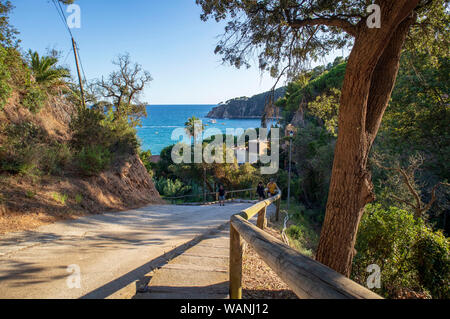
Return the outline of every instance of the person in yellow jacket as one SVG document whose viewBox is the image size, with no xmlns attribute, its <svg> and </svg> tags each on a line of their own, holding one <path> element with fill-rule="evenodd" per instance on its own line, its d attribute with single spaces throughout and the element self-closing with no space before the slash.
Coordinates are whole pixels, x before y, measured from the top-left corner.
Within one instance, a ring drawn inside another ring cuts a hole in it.
<svg viewBox="0 0 450 319">
<path fill-rule="evenodd" d="M 272 197 L 278 194 L 278 187 L 274 180 L 272 178 L 267 186 L 267 190 L 269 198 L 270 197 Z"/>
</svg>

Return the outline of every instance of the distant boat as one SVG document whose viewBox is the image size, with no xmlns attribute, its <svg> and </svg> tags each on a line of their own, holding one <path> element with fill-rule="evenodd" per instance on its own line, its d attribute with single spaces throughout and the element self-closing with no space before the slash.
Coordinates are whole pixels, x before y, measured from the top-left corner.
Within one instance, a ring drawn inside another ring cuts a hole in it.
<svg viewBox="0 0 450 319">
<path fill-rule="evenodd" d="M 217 121 L 214 119 L 213 119 L 209 121 L 211 122 L 209 123 L 216 124 L 217 124 Z"/>
<path fill-rule="evenodd" d="M 155 132 L 156 135 L 160 134 L 158 133 L 160 132 Z"/>
</svg>

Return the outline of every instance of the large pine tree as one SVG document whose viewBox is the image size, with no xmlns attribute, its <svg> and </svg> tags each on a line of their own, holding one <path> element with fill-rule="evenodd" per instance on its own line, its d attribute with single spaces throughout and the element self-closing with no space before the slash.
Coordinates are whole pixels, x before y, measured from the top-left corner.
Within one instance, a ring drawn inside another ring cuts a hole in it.
<svg viewBox="0 0 450 319">
<path fill-rule="evenodd" d="M 448 32 L 448 27 L 439 28 L 439 17 L 447 17 L 447 1 L 395 0 L 362 1 L 350 0 L 342 1 L 314 0 L 196 0 L 203 10 L 202 19 L 226 20 L 225 34 L 215 50 L 228 62 L 237 67 L 248 66 L 249 59 L 257 54 L 261 70 L 267 70 L 276 78 L 283 72 L 294 77 L 306 62 L 328 54 L 334 49 L 352 45 L 342 90 L 340 105 L 339 130 L 326 214 L 317 254 L 317 260 L 345 275 L 350 274 L 357 232 L 365 205 L 374 199 L 373 187 L 367 165 L 369 153 L 376 137 L 385 111 L 388 105 L 398 72 L 401 53 L 407 37 L 411 32 L 436 41 L 447 41 L 443 32 Z M 379 19 L 375 16 L 379 7 Z"/>
</svg>

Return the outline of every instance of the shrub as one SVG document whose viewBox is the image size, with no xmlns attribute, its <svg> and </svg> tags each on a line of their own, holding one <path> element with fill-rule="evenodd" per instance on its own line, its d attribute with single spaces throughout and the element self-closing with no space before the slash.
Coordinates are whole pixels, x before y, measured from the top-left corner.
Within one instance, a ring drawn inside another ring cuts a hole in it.
<svg viewBox="0 0 450 319">
<path fill-rule="evenodd" d="M 107 141 L 110 146 L 111 152 L 119 154 L 136 154 L 139 148 L 140 144 L 137 137 L 137 132 L 135 128 L 130 126 L 128 120 L 125 118 L 113 118 L 110 114 L 104 122 L 104 126 L 107 132 Z"/>
<path fill-rule="evenodd" d="M 422 285 L 429 291 L 434 298 L 449 299 L 450 295 L 449 283 L 450 277 L 449 242 L 442 232 L 433 232 L 429 229 L 425 228 L 420 233 L 415 245 L 413 258 L 416 263 L 419 279 Z"/>
<path fill-rule="evenodd" d="M 100 145 L 105 148 L 108 148 L 111 153 L 119 154 L 136 154 L 139 147 L 139 142 L 137 138 L 136 129 L 129 126 L 128 122 L 124 119 L 114 119 L 110 113 L 106 114 L 95 108 L 91 109 L 87 108 L 80 108 L 77 116 L 72 121 L 70 126 L 73 133 L 72 143 L 75 148 L 80 149 L 87 145 L 91 146 Z"/>
<path fill-rule="evenodd" d="M 47 95 L 44 89 L 41 88 L 38 84 L 32 83 L 27 88 L 22 98 L 22 105 L 33 113 L 37 113 L 41 110 L 45 103 L 47 99 Z"/>
<path fill-rule="evenodd" d="M 111 154 L 108 149 L 104 147 L 99 145 L 89 146 L 83 147 L 77 155 L 77 159 L 79 167 L 83 175 L 90 176 L 96 175 L 102 171 L 107 168 L 111 160 Z"/>
<path fill-rule="evenodd" d="M 70 148 L 67 144 L 61 144 L 57 144 L 43 147 L 40 162 L 40 166 L 43 171 L 48 174 L 58 174 L 71 162 L 72 158 L 72 152 Z"/>
<path fill-rule="evenodd" d="M 81 204 L 83 200 L 83 196 L 79 194 L 78 193 L 75 197 L 75 202 L 77 205 Z"/>
<path fill-rule="evenodd" d="M 9 79 L 10 81 L 11 75 L 8 66 L 6 65 L 7 51 L 3 46 L 0 46 L 0 111 L 4 106 L 11 93 L 11 88 L 9 84 Z"/>
<path fill-rule="evenodd" d="M 84 108 L 80 108 L 77 115 L 73 119 L 70 124 L 70 127 L 73 132 L 72 141 L 73 146 L 80 151 L 85 145 L 94 145 L 98 143 L 105 143 L 106 141 L 107 133 L 103 125 L 106 116 L 99 111 L 94 109 Z"/>
<path fill-rule="evenodd" d="M 161 178 L 155 181 L 155 186 L 159 193 L 163 196 L 172 197 L 177 196 L 181 196 L 185 194 L 191 190 L 191 187 L 189 186 L 184 185 L 180 180 L 175 180 L 173 181 L 170 179 Z"/>
<path fill-rule="evenodd" d="M 66 202 L 68 198 L 68 195 L 64 194 L 61 194 L 57 192 L 53 192 L 55 193 L 52 193 L 52 198 L 58 203 L 62 205 L 66 205 Z"/>
<path fill-rule="evenodd" d="M 152 156 L 152 154 L 150 150 L 146 151 L 141 151 L 139 155 L 141 160 L 146 168 L 150 175 L 153 176 L 153 164 L 151 160 Z"/>
<path fill-rule="evenodd" d="M 414 220 L 414 213 L 394 207 L 385 210 L 379 205 L 368 205 L 360 225 L 356 247 L 357 254 L 354 259 L 352 278 L 364 285 L 367 275 L 366 268 L 373 263 L 381 267 L 381 277 L 382 287 L 376 292 L 387 297 L 395 298 L 404 294 L 404 292 L 411 291 L 426 295 L 430 292 L 432 297 L 439 298 L 448 293 L 449 264 L 448 255 L 449 251 L 447 239 L 439 232 L 434 232 L 421 220 Z"/>
</svg>

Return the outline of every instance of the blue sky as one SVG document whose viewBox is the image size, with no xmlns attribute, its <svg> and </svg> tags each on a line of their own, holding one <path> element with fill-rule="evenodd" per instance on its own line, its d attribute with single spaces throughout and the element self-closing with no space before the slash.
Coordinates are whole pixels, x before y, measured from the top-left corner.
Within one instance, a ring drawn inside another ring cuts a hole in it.
<svg viewBox="0 0 450 319">
<path fill-rule="evenodd" d="M 122 1 L 100 0 L 78 0 L 81 10 L 81 28 L 72 30 L 80 48 L 80 53 L 87 78 L 94 79 L 108 74 L 113 68 L 111 62 L 118 54 L 128 52 L 133 60 L 139 63 L 152 74 L 154 80 L 146 90 L 142 100 L 154 104 L 215 104 L 236 97 L 253 95 L 270 89 L 275 81 L 267 75 L 261 75 L 256 67 L 238 70 L 230 66 L 221 64 L 221 57 L 214 54 L 217 38 L 223 31 L 223 24 L 219 24 L 214 21 L 204 22 L 200 20 L 200 9 L 193 0 L 138 0 Z M 63 51 L 62 60 L 74 71 L 73 55 L 69 54 L 71 47 L 70 38 L 50 0 L 22 0 L 14 2 L 15 8 L 11 17 L 12 24 L 20 31 L 21 46 L 25 51 L 30 48 L 44 54 L 47 48 L 54 48 Z"/>
</svg>

